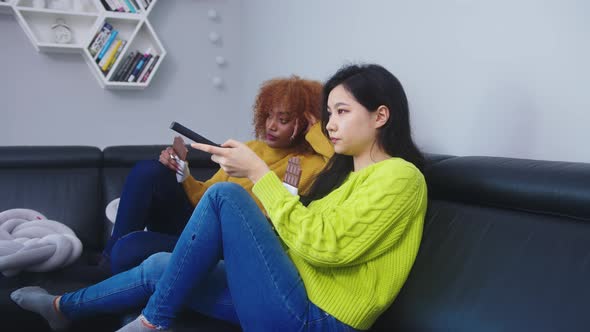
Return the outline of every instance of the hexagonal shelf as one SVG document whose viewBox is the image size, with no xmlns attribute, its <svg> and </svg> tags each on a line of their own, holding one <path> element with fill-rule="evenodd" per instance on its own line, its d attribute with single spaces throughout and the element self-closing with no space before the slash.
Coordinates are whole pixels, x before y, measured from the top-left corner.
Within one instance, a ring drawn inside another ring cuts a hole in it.
<svg viewBox="0 0 590 332">
<path fill-rule="evenodd" d="M 12 0 L 0 0 L 0 14 L 12 14 L 13 12 Z"/>
<path fill-rule="evenodd" d="M 13 11 L 19 23 L 38 52 L 81 53 L 102 88 L 115 89 L 142 89 L 148 86 L 166 54 L 165 50 L 147 18 L 151 10 L 158 0 L 52 0 L 39 1 L 31 0 L 17 0 L 10 2 L 0 2 L 0 10 L 9 13 Z M 116 12 L 110 9 L 119 6 Z M 62 3 L 70 4 L 64 7 Z"/>
</svg>

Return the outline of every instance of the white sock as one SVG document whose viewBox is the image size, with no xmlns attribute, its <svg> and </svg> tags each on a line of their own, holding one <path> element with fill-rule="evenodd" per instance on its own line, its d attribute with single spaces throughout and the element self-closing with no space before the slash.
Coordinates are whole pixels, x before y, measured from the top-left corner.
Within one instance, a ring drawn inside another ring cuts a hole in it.
<svg viewBox="0 0 590 332">
<path fill-rule="evenodd" d="M 54 305 L 54 302 L 57 297 L 48 293 L 45 289 L 35 286 L 27 287 L 21 288 L 11 293 L 11 299 L 19 305 L 23 309 L 37 313 L 47 320 L 52 330 L 57 331 L 66 329 L 70 323 Z"/>
<path fill-rule="evenodd" d="M 116 332 L 152 332 L 156 331 L 169 332 L 173 332 L 173 329 L 159 329 L 148 321 L 143 315 L 137 316 L 137 318 L 120 329 Z"/>
</svg>

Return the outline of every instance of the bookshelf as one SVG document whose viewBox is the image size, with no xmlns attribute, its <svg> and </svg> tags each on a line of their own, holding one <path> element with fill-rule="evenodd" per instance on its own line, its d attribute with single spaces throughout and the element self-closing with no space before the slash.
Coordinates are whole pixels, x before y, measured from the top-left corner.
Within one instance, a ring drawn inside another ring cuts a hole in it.
<svg viewBox="0 0 590 332">
<path fill-rule="evenodd" d="M 11 14 L 13 13 L 13 9 L 12 0 L 8 0 L 4 1 L 0 0 L 0 14 Z"/>
<path fill-rule="evenodd" d="M 47 0 L 43 1 L 33 0 L 15 0 L 4 2 L 0 1 L 0 13 L 14 13 L 15 17 L 34 47 L 39 52 L 68 53 L 77 53 L 82 55 L 100 86 L 107 89 L 144 89 L 150 84 L 167 52 L 148 20 L 148 15 L 159 0 Z M 112 43 L 107 36 L 103 44 L 95 42 L 99 34 L 105 34 L 104 28 L 109 33 L 105 36 L 112 35 Z M 131 56 L 139 52 L 143 55 L 131 64 Z M 123 74 L 124 64 L 131 68 L 126 78 Z M 135 72 L 130 65 L 137 65 Z M 114 4 L 117 10 L 111 10 Z M 39 2 L 45 3 L 39 7 Z"/>
</svg>

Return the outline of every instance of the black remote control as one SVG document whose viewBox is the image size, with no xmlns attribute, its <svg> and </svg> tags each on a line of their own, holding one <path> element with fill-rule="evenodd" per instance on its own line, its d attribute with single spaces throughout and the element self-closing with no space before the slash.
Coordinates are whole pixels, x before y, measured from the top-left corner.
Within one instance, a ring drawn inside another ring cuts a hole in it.
<svg viewBox="0 0 590 332">
<path fill-rule="evenodd" d="M 213 142 L 207 139 L 191 130 L 180 124 L 174 121 L 173 121 L 170 126 L 171 129 L 179 133 L 197 143 L 201 143 L 218 147 L 220 147 L 220 145 Z"/>
</svg>

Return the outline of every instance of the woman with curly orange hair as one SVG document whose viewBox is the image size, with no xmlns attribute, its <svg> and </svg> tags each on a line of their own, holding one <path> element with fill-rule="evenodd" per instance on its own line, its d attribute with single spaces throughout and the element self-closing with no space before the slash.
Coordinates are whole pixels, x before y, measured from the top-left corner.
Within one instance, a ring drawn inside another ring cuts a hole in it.
<svg viewBox="0 0 590 332">
<path fill-rule="evenodd" d="M 187 150 L 180 137 L 176 137 L 174 145 L 162 151 L 158 160 L 141 161 L 132 170 L 128 176 L 122 192 L 113 232 L 102 254 L 100 266 L 107 272 L 117 273 L 137 265 L 153 253 L 164 251 L 172 251 L 180 234 L 198 202 L 209 187 L 218 182 L 232 182 L 240 185 L 248 191 L 264 213 L 264 208 L 260 202 L 252 193 L 253 183 L 247 179 L 231 177 L 222 168 L 209 180 L 202 182 L 191 176 L 187 162 L 182 173 L 183 177 L 178 181 L 175 173 L 180 169 L 175 157 L 186 161 Z M 284 176 L 290 157 L 298 157 L 302 171 L 298 188 L 301 193 L 307 192 L 315 175 L 320 172 L 333 153 L 333 146 L 322 133 L 317 119 L 321 116 L 322 84 L 316 81 L 308 80 L 295 76 L 287 78 L 278 78 L 267 81 L 262 84 L 254 104 L 254 117 L 253 122 L 257 139 L 246 144 L 280 176 Z"/>
<path fill-rule="evenodd" d="M 320 116 L 322 85 L 318 81 L 303 80 L 296 76 L 286 79 L 273 79 L 263 83 L 254 105 L 254 123 L 256 137 L 272 148 L 282 148 L 291 147 L 302 152 L 311 152 L 313 148 L 301 133 L 304 128 L 306 132 L 315 123 Z M 277 130 L 285 131 L 285 135 L 273 133 L 273 127 L 268 127 L 268 122 L 274 118 L 277 122 Z M 320 139 L 318 143 L 324 142 L 329 146 L 329 141 Z"/>
</svg>

